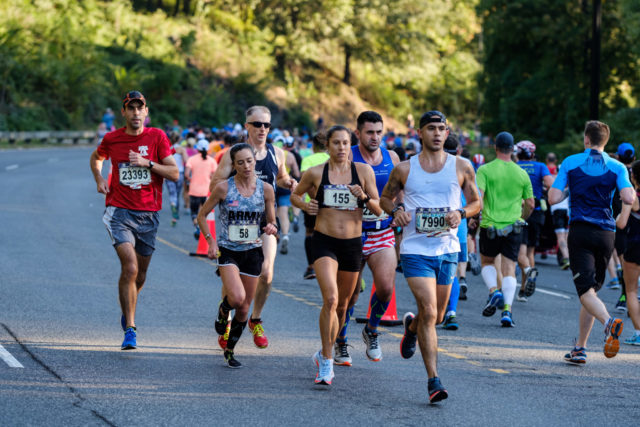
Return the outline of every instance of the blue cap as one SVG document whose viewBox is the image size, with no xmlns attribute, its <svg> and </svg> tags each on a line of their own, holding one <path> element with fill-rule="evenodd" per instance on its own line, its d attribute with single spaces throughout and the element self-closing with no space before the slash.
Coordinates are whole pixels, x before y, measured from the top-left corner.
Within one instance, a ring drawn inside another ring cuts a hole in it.
<svg viewBox="0 0 640 427">
<path fill-rule="evenodd" d="M 514 145 L 514 139 L 512 135 L 508 132 L 500 132 L 496 137 L 495 141 L 495 145 L 497 148 L 504 149 L 513 149 Z"/>
<path fill-rule="evenodd" d="M 618 156 L 623 157 L 629 159 L 633 157 L 635 153 L 634 147 L 629 143 L 627 142 L 622 142 L 618 147 L 618 148 L 617 152 Z"/>
</svg>

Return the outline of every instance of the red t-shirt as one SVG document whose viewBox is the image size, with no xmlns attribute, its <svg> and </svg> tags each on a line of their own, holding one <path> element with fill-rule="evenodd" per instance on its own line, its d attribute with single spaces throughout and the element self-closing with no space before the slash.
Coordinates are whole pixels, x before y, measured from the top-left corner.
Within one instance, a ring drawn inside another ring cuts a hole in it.
<svg viewBox="0 0 640 427">
<path fill-rule="evenodd" d="M 111 160 L 112 168 L 112 177 L 106 199 L 106 206 L 112 206 L 141 211 L 159 211 L 162 206 L 162 192 L 163 178 L 144 167 L 133 167 L 129 165 L 129 151 L 138 152 L 151 161 L 160 163 L 163 159 L 171 155 L 170 141 L 162 130 L 155 128 L 145 128 L 142 134 L 135 136 L 126 134 L 125 128 L 120 128 L 105 135 L 97 149 L 100 156 Z"/>
</svg>

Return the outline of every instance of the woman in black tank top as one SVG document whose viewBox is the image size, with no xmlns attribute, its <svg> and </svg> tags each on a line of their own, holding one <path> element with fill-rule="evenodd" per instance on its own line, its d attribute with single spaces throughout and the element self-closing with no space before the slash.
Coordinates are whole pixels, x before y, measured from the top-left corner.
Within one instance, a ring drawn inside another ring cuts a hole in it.
<svg viewBox="0 0 640 427">
<path fill-rule="evenodd" d="M 315 380 L 316 384 L 330 385 L 333 377 L 333 362 L 332 351 L 339 329 L 339 325 L 343 323 L 350 298 L 355 288 L 362 257 L 362 207 L 366 205 L 375 215 L 381 215 L 374 171 L 368 164 L 349 162 L 349 156 L 351 144 L 350 131 L 342 126 L 333 126 L 327 133 L 329 160 L 323 165 L 312 167 L 304 173 L 299 184 L 291 196 L 292 204 L 317 217 L 309 255 L 314 267 L 323 298 L 323 305 L 320 315 L 320 332 L 322 343 L 322 350 L 313 355 L 313 359 L 319 370 Z M 306 204 L 301 197 L 306 193 L 314 194 L 314 199 Z"/>
</svg>

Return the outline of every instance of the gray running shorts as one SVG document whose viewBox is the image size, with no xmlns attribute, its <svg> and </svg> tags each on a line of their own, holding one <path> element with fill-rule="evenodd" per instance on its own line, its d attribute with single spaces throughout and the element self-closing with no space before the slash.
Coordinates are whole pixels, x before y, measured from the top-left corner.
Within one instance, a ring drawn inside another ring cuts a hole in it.
<svg viewBox="0 0 640 427">
<path fill-rule="evenodd" d="M 107 206 L 103 217 L 103 221 L 106 227 L 114 247 L 126 242 L 131 243 L 134 247 L 136 252 L 142 256 L 151 256 L 155 248 L 155 240 L 159 222 L 159 216 L 158 212 L 148 211 L 137 211 L 111 206 Z"/>
</svg>

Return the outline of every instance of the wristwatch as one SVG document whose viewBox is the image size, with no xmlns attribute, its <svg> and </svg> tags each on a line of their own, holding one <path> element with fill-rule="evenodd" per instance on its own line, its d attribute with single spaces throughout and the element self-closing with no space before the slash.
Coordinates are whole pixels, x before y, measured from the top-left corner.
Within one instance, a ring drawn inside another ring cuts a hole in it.
<svg viewBox="0 0 640 427">
<path fill-rule="evenodd" d="M 395 217 L 395 213 L 402 208 L 403 212 L 405 209 L 404 203 L 403 205 L 402 203 L 397 205 L 392 209 L 391 214 L 392 217 Z"/>
<path fill-rule="evenodd" d="M 466 211 L 462 208 L 456 210 L 459 212 L 460 212 L 461 218 L 461 219 L 465 219 L 466 217 Z"/>
<path fill-rule="evenodd" d="M 152 169 L 155 164 L 153 161 L 149 160 L 149 169 Z"/>
</svg>

